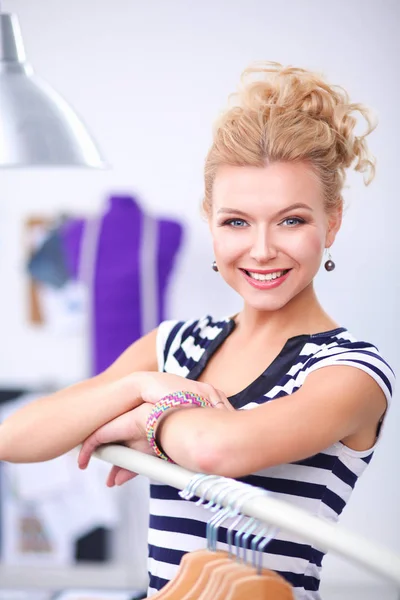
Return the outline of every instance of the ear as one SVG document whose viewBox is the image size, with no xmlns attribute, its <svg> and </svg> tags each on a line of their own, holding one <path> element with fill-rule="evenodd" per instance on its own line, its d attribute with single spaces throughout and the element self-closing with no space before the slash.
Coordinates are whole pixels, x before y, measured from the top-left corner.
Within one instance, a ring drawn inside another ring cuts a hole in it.
<svg viewBox="0 0 400 600">
<path fill-rule="evenodd" d="M 325 247 L 327 248 L 331 247 L 335 240 L 337 234 L 340 228 L 342 222 L 343 210 L 343 203 L 341 202 L 339 207 L 334 209 L 328 216 L 328 223 L 325 242 Z"/>
</svg>

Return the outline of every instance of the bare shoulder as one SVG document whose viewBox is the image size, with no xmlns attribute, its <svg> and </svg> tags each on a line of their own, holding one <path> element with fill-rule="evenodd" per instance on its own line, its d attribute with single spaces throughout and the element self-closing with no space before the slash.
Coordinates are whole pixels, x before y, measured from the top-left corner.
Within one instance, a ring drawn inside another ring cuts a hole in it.
<svg viewBox="0 0 400 600">
<path fill-rule="evenodd" d="M 296 394 L 300 396 L 314 408 L 317 401 L 327 415 L 331 411 L 351 417 L 350 415 L 357 416 L 360 426 L 376 425 L 385 413 L 387 406 L 387 400 L 382 388 L 372 376 L 361 369 L 344 366 L 339 365 L 329 366 L 317 370 L 309 375 L 300 389 Z"/>
<path fill-rule="evenodd" d="M 130 374 L 137 371 L 158 371 L 156 344 L 158 327 L 146 335 L 142 337 L 129 346 L 108 369 L 98 376 L 103 382 L 117 380 Z"/>
</svg>

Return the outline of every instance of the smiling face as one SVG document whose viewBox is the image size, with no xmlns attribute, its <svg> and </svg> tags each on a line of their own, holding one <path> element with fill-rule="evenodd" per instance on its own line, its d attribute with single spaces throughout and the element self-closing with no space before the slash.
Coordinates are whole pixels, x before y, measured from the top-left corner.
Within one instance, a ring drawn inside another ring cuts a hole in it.
<svg viewBox="0 0 400 600">
<path fill-rule="evenodd" d="M 229 285 L 242 296 L 246 304 L 256 309 L 267 311 L 280 309 L 310 285 L 320 266 L 324 249 L 331 246 L 341 222 L 341 210 L 328 215 L 324 207 L 322 187 L 316 175 L 306 163 L 277 162 L 262 167 L 224 165 L 218 169 L 214 183 L 212 197 L 212 211 L 208 218 L 212 234 L 215 257 L 221 275 Z"/>
</svg>

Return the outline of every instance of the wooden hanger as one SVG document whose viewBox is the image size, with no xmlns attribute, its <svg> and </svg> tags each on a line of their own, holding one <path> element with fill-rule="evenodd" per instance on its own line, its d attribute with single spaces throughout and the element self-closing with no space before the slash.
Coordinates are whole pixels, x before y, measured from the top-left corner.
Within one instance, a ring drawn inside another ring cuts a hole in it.
<svg viewBox="0 0 400 600">
<path fill-rule="evenodd" d="M 243 577 L 234 582 L 224 600 L 293 600 L 294 598 L 291 586 L 285 580 L 281 581 L 274 577 L 267 577 L 263 575 L 254 574 L 247 577 Z"/>
<path fill-rule="evenodd" d="M 255 563 L 251 564 L 239 561 L 234 555 L 230 554 L 231 558 L 231 562 L 225 562 L 215 566 L 211 573 L 201 594 L 186 600 L 225 600 L 238 583 L 244 578 L 255 577 L 278 581 L 281 585 L 282 589 L 281 597 L 288 600 L 293 598 L 291 586 L 279 575 L 275 572 L 270 570 L 261 568 L 261 564 L 256 568 Z M 246 548 L 246 541 L 257 526 L 256 521 L 250 527 L 246 526 L 237 532 L 235 542 L 236 547 L 238 551 L 241 543 L 244 543 L 244 548 Z M 255 556 L 254 553 L 259 548 L 263 548 L 269 541 L 266 537 L 263 542 L 259 546 L 259 541 L 263 538 L 265 534 L 263 529 L 253 540 L 252 544 L 253 560 Z M 228 529 L 229 548 L 232 548 L 232 528 Z M 268 537 L 272 538 L 271 531 Z"/>
<path fill-rule="evenodd" d="M 231 560 L 222 562 L 212 568 L 206 583 L 201 587 L 196 585 L 194 591 L 200 590 L 199 594 L 192 597 L 183 598 L 182 600 L 224 600 L 231 587 L 235 581 L 243 577 L 256 574 L 258 572 L 250 565 L 239 563 L 233 556 Z M 263 570 L 262 575 L 275 578 L 281 577 L 273 571 Z M 212 563 L 210 566 L 213 567 Z"/>
<path fill-rule="evenodd" d="M 203 600 L 204 598 L 216 600 L 220 595 L 220 591 L 227 577 L 228 578 L 235 578 L 241 576 L 238 571 L 238 567 L 243 567 L 235 561 L 234 557 L 232 557 L 229 562 L 215 567 L 210 576 L 208 581 L 198 597 L 198 600 Z"/>
<path fill-rule="evenodd" d="M 153 596 L 154 600 L 183 600 L 193 589 L 201 578 L 203 570 L 209 565 L 215 565 L 222 561 L 224 562 L 229 560 L 228 553 L 220 551 L 200 550 L 192 552 L 186 553 L 182 558 L 178 571 L 174 578 L 170 581 L 157 593 Z"/>
<path fill-rule="evenodd" d="M 228 552 L 216 551 L 212 544 L 210 536 L 211 530 L 209 526 L 216 527 L 231 514 L 232 508 L 227 506 L 224 510 L 220 504 L 220 510 L 207 525 L 207 540 L 209 548 L 206 550 L 201 550 L 187 553 L 183 556 L 177 573 L 173 579 L 166 584 L 154 597 L 155 600 L 196 600 L 205 586 L 211 573 L 213 568 L 220 564 L 230 561 Z M 220 491 L 215 500 L 215 505 L 218 506 L 221 498 L 231 490 L 231 483 L 229 480 L 229 485 L 225 485 Z M 219 479 L 218 476 L 200 474 L 196 476 L 196 483 L 208 478 Z M 201 505 L 205 501 L 206 492 L 209 488 L 209 485 L 196 503 Z M 194 493 L 194 486 L 185 493 L 185 499 L 190 499 Z"/>
<path fill-rule="evenodd" d="M 173 579 L 154 598 L 165 600 L 228 600 L 231 594 L 235 594 L 231 600 L 253 600 L 249 593 L 264 594 L 263 596 L 254 596 L 254 600 L 260 599 L 264 600 L 293 600 L 292 586 L 279 575 L 273 571 L 264 568 L 259 575 L 254 567 L 236 562 L 234 558 L 229 558 L 226 552 L 213 552 L 205 550 L 186 554 L 182 560 L 185 564 L 180 571 L 182 575 Z M 183 573 L 184 569 L 191 569 L 191 562 L 194 569 L 189 572 Z M 244 580 L 246 585 L 241 585 Z"/>
<path fill-rule="evenodd" d="M 292 587 L 279 575 L 273 571 L 264 568 L 260 575 L 252 566 L 235 563 L 234 568 L 224 573 L 218 583 L 218 587 L 211 588 L 211 581 L 208 593 L 206 589 L 199 600 L 226 600 L 229 596 L 232 590 L 239 595 L 234 600 L 241 600 L 249 598 L 247 588 L 244 596 L 240 596 L 242 588 L 238 584 L 244 580 L 248 583 L 256 579 L 264 579 L 269 585 L 267 598 L 275 600 L 293 600 Z M 263 590 L 265 585 L 261 584 Z"/>
<path fill-rule="evenodd" d="M 184 596 L 180 596 L 178 600 L 198 600 L 202 595 L 203 591 L 208 585 L 210 578 L 213 576 L 214 572 L 221 568 L 229 568 L 232 563 L 231 557 L 230 559 L 226 553 L 226 556 L 215 561 L 211 561 L 204 566 L 198 579 L 195 584 Z"/>
<path fill-rule="evenodd" d="M 215 551 L 216 530 L 220 524 L 234 508 L 231 506 L 216 515 L 208 525 L 214 528 L 211 537 L 207 533 L 207 540 L 212 550 L 202 550 L 186 553 L 182 558 L 177 574 L 160 592 L 153 596 L 154 600 L 289 600 L 293 600 L 292 589 L 290 585 L 274 572 L 266 570 L 259 575 L 253 567 L 236 562 L 228 552 Z M 252 524 L 250 530 L 247 525 L 235 535 L 244 535 L 244 539 L 253 531 L 256 525 Z M 232 532 L 244 516 L 240 515 L 238 519 L 229 527 L 228 532 Z M 250 495 L 247 491 L 243 496 L 241 492 L 241 500 Z M 207 476 L 199 475 L 199 481 Z M 219 493 L 224 493 L 227 488 L 223 488 Z"/>
</svg>

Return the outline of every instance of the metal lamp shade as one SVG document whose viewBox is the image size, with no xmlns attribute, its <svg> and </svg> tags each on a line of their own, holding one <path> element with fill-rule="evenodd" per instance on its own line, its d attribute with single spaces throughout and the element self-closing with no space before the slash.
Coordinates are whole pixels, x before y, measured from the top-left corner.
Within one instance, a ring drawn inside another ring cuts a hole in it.
<svg viewBox="0 0 400 600">
<path fill-rule="evenodd" d="M 0 14 L 0 168 L 42 166 L 64 166 L 102 168 L 106 166 L 95 143 L 80 119 L 64 99 L 49 86 L 34 75 L 32 67 L 26 62 L 21 33 L 16 15 Z"/>
</svg>

